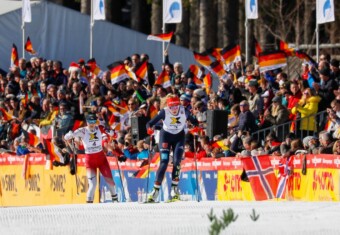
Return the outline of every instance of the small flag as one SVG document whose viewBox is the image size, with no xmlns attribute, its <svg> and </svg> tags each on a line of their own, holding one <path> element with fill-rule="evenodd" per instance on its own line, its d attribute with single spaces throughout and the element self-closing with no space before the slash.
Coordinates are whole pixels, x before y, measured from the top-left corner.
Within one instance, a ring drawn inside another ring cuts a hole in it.
<svg viewBox="0 0 340 235">
<path fill-rule="evenodd" d="M 147 61 L 146 61 L 142 63 L 136 68 L 135 73 L 136 77 L 137 77 L 139 83 L 142 79 L 143 80 L 149 81 L 147 79 L 148 74 L 147 71 Z"/>
<path fill-rule="evenodd" d="M 79 129 L 79 128 L 84 126 L 84 121 L 80 120 L 76 120 L 75 119 L 74 124 L 72 128 L 72 131 L 74 131 L 78 129 Z"/>
<path fill-rule="evenodd" d="M 180 23 L 182 20 L 182 4 L 181 0 L 164 0 L 163 3 L 163 23 Z"/>
<path fill-rule="evenodd" d="M 31 54 L 33 55 L 37 53 L 36 52 L 33 48 L 32 44 L 29 37 L 27 37 L 27 40 L 25 46 L 25 50 Z"/>
<path fill-rule="evenodd" d="M 217 60 L 223 60 L 222 56 L 221 55 L 221 50 L 224 48 L 211 48 L 207 50 L 206 49 L 206 53 L 210 55 L 216 59 Z"/>
<path fill-rule="evenodd" d="M 89 66 L 92 77 L 97 76 L 101 78 L 103 76 L 103 72 L 97 64 L 95 58 L 92 58 L 87 61 L 87 66 Z"/>
<path fill-rule="evenodd" d="M 278 166 L 279 170 L 279 178 L 276 195 L 276 198 L 280 198 L 284 199 L 286 194 L 287 183 L 288 181 L 292 176 L 293 162 L 294 156 L 292 156 L 287 159 L 288 158 L 281 158 Z"/>
<path fill-rule="evenodd" d="M 40 140 L 39 137 L 31 133 L 24 130 L 23 129 L 23 133 L 26 137 L 27 135 L 28 143 L 28 144 L 34 147 L 38 146 L 40 144 Z"/>
<path fill-rule="evenodd" d="M 154 118 L 156 115 L 157 115 L 158 111 L 154 105 L 150 105 L 149 112 L 150 119 Z"/>
<path fill-rule="evenodd" d="M 118 83 L 124 80 L 129 78 L 129 76 L 124 66 L 125 65 L 119 65 L 111 69 L 111 83 L 114 84 Z"/>
<path fill-rule="evenodd" d="M 170 78 L 168 72 L 164 70 L 163 70 L 156 80 L 155 83 L 155 85 L 160 85 L 164 87 L 162 88 L 167 88 L 171 86 Z"/>
<path fill-rule="evenodd" d="M 2 115 L 4 121 L 9 121 L 15 118 L 15 117 L 7 112 L 4 108 L 0 108 L 0 111 Z"/>
<path fill-rule="evenodd" d="M 132 175 L 136 178 L 146 178 L 148 174 L 149 171 L 148 171 L 150 167 L 149 166 L 148 162 L 145 163 L 140 165 L 143 167 L 139 168 L 141 169 L 137 171 Z M 152 159 L 150 163 L 150 166 L 154 165 L 158 165 L 158 164 L 160 161 L 160 154 L 158 153 L 156 153 Z"/>
<path fill-rule="evenodd" d="M 31 21 L 31 11 L 30 0 L 23 0 L 22 16 L 23 22 L 25 22 L 30 23 Z"/>
<path fill-rule="evenodd" d="M 256 39 L 257 38 L 253 37 L 253 45 L 255 50 L 254 50 L 256 58 L 257 57 L 259 57 L 259 55 L 262 51 L 262 49 L 260 45 Z"/>
<path fill-rule="evenodd" d="M 205 85 L 206 94 L 208 94 L 209 96 L 210 92 L 212 85 L 212 80 L 211 73 L 208 73 L 203 79 L 204 87 Z"/>
<path fill-rule="evenodd" d="M 152 40 L 166 42 L 170 42 L 173 35 L 173 32 L 169 32 L 171 33 L 157 34 L 150 34 L 147 38 L 147 40 Z"/>
<path fill-rule="evenodd" d="M 295 50 L 296 57 L 297 57 L 304 60 L 313 65 L 316 67 L 317 67 L 317 62 L 310 56 L 306 53 L 299 50 Z"/>
<path fill-rule="evenodd" d="M 212 143 L 212 147 L 216 148 L 220 148 L 224 151 L 229 150 L 229 147 L 224 145 L 224 140 L 218 140 L 220 141 L 216 141 Z"/>
<path fill-rule="evenodd" d="M 93 19 L 96 20 L 105 20 L 105 1 L 103 0 L 93 0 Z"/>
<path fill-rule="evenodd" d="M 334 10 L 334 1 L 332 0 L 317 0 L 316 3 L 316 12 L 317 24 L 321 24 L 329 22 L 335 21 Z"/>
<path fill-rule="evenodd" d="M 206 52 L 203 53 L 193 52 L 195 60 L 200 64 L 206 67 L 209 67 L 212 62 L 213 62 L 209 56 Z"/>
<path fill-rule="evenodd" d="M 257 19 L 258 17 L 258 1 L 256 0 L 246 0 L 245 2 L 246 18 L 249 19 Z"/>
<path fill-rule="evenodd" d="M 46 140 L 46 145 L 48 152 L 50 156 L 50 160 L 53 162 L 54 160 L 59 162 L 61 163 L 65 163 L 65 160 L 62 154 L 60 149 L 56 146 L 49 140 Z"/>
<path fill-rule="evenodd" d="M 15 44 L 12 45 L 11 58 L 11 67 L 16 66 L 18 66 L 18 61 L 19 61 L 17 48 Z"/>
<path fill-rule="evenodd" d="M 242 60 L 241 59 L 241 53 L 240 46 L 235 44 L 232 44 L 225 47 L 221 50 L 221 54 L 225 62 L 225 64 L 227 67 L 228 70 L 234 62 Z"/>
<path fill-rule="evenodd" d="M 286 56 L 293 56 L 297 55 L 295 53 L 295 49 L 289 47 L 287 43 L 281 40 L 279 42 L 279 49 L 284 52 L 285 52 Z"/>
<path fill-rule="evenodd" d="M 283 67 L 287 65 L 287 60 L 286 55 L 284 52 L 280 51 L 274 51 L 270 52 L 264 52 L 260 53 L 258 60 L 258 61 L 260 68 L 260 72 L 264 72 L 267 71 L 272 70 Z"/>
</svg>

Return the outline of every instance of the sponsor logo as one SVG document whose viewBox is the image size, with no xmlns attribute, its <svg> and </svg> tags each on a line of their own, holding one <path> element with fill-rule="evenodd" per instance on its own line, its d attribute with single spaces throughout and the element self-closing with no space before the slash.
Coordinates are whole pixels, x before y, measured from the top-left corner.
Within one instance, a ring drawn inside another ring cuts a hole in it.
<svg viewBox="0 0 340 235">
<path fill-rule="evenodd" d="M 177 124 L 181 124 L 180 120 L 179 122 L 180 117 L 171 117 L 171 123 L 170 124 L 172 125 Z"/>
<path fill-rule="evenodd" d="M 38 174 L 33 174 L 32 176 L 31 174 L 27 180 L 25 180 L 25 189 L 29 191 L 31 191 L 40 192 L 41 190 L 39 184 L 40 186 L 40 175 Z"/>
<path fill-rule="evenodd" d="M 314 170 L 313 175 L 313 191 L 319 190 L 330 191 L 334 191 L 334 181 L 332 173 L 330 172 L 322 171 L 324 172 L 318 172 L 318 174 L 316 170 Z"/>
<path fill-rule="evenodd" d="M 54 174 L 50 175 L 50 189 L 54 192 L 65 192 L 66 177 L 64 173 L 64 175 L 63 175 Z"/>
<path fill-rule="evenodd" d="M 241 192 L 242 190 L 241 184 L 241 180 L 240 175 L 229 175 L 226 173 L 225 172 L 224 179 L 224 183 L 223 188 L 224 192 L 228 192 L 226 191 L 233 192 Z"/>
<path fill-rule="evenodd" d="M 5 191 L 13 192 L 17 192 L 16 179 L 16 175 L 14 174 L 7 174 L 1 177 L 1 181 L 2 189 Z"/>
</svg>

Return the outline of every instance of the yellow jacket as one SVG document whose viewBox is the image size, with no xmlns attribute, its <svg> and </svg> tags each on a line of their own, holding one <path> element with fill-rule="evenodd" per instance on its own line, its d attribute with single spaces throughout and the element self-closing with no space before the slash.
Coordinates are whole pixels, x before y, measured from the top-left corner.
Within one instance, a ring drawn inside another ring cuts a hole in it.
<svg viewBox="0 0 340 235">
<path fill-rule="evenodd" d="M 315 118 L 314 113 L 315 115 L 318 111 L 318 104 L 321 100 L 321 97 L 317 96 L 311 96 L 311 97 L 307 99 L 304 105 L 299 104 L 291 109 L 292 114 L 296 114 L 298 111 L 301 115 L 301 119 L 302 118 L 300 126 L 300 129 L 303 130 L 316 131 Z M 309 118 L 304 118 L 307 117 L 310 116 Z"/>
</svg>

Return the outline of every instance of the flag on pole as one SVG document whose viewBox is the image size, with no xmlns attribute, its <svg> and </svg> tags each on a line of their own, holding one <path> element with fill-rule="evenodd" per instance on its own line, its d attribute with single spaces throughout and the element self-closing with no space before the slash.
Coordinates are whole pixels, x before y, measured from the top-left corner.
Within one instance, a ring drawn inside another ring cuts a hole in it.
<svg viewBox="0 0 340 235">
<path fill-rule="evenodd" d="M 221 62 L 222 61 L 214 61 L 214 62 L 210 64 L 210 68 L 216 73 L 217 76 L 218 74 L 218 77 L 223 77 L 226 73 L 226 71 L 225 71 Z"/>
<path fill-rule="evenodd" d="M 266 200 L 275 198 L 278 183 L 276 177 L 268 155 L 262 156 L 254 156 L 241 158 L 244 168 L 249 179 L 250 183 L 255 199 L 256 200 Z"/>
<path fill-rule="evenodd" d="M 33 48 L 31 41 L 29 37 L 27 37 L 27 40 L 25 46 L 25 50 L 31 54 L 33 55 L 37 53 L 36 52 Z"/>
<path fill-rule="evenodd" d="M 93 0 L 93 20 L 105 20 L 105 5 L 104 0 Z"/>
<path fill-rule="evenodd" d="M 152 40 L 166 42 L 170 42 L 173 35 L 173 32 L 169 32 L 171 33 L 157 34 L 152 34 L 148 35 L 147 40 Z"/>
<path fill-rule="evenodd" d="M 316 3 L 316 12 L 317 24 L 321 24 L 329 22 L 335 21 L 334 10 L 334 1 L 332 0 L 317 0 Z"/>
<path fill-rule="evenodd" d="M 204 86 L 206 91 L 207 92 L 205 93 L 209 95 L 210 93 L 210 92 L 212 85 L 212 80 L 211 73 L 208 73 L 203 79 Z"/>
<path fill-rule="evenodd" d="M 88 65 L 90 69 L 88 70 L 92 73 L 91 74 L 92 77 L 97 76 L 101 78 L 102 78 L 104 72 L 103 72 L 97 64 L 95 58 L 92 58 L 87 61 L 87 67 Z"/>
<path fill-rule="evenodd" d="M 143 80 L 148 81 L 147 65 L 147 61 L 144 62 L 139 65 L 138 66 L 135 71 L 136 78 L 138 79 L 138 83 L 139 82 Z"/>
<path fill-rule="evenodd" d="M 246 18 L 249 19 L 257 19 L 258 17 L 258 1 L 256 0 L 246 0 L 245 2 Z"/>
<path fill-rule="evenodd" d="M 296 57 L 297 57 L 304 60 L 309 63 L 315 66 L 316 68 L 317 66 L 317 62 L 310 56 L 306 53 L 302 51 L 298 50 L 295 50 Z"/>
<path fill-rule="evenodd" d="M 22 16 L 23 22 L 25 22 L 30 23 L 31 21 L 31 11 L 30 0 L 23 0 Z"/>
<path fill-rule="evenodd" d="M 18 61 L 19 61 L 17 48 L 15 44 L 12 45 L 11 58 L 11 67 L 16 66 L 18 66 Z"/>
<path fill-rule="evenodd" d="M 294 156 L 292 156 L 287 159 L 287 158 L 281 158 L 278 166 L 279 170 L 279 177 L 276 195 L 277 198 L 281 198 L 284 199 L 286 195 L 286 192 L 289 179 L 293 178 L 292 177 L 293 165 Z"/>
<path fill-rule="evenodd" d="M 180 23 L 182 20 L 182 4 L 181 0 L 164 0 L 163 3 L 163 23 Z"/>
<path fill-rule="evenodd" d="M 223 60 L 222 55 L 221 57 L 221 53 L 220 53 L 223 48 L 209 48 L 211 49 L 207 49 L 206 52 L 208 54 L 215 58 L 217 60 Z"/>
</svg>

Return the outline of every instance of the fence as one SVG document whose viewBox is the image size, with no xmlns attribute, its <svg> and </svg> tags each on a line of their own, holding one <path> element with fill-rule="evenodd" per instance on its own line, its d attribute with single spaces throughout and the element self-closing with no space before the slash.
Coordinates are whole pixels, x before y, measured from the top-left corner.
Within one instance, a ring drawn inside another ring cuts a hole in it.
<svg viewBox="0 0 340 235">
<path fill-rule="evenodd" d="M 252 137 L 259 140 L 264 141 L 266 135 L 271 132 L 274 132 L 278 139 L 282 141 L 285 139 L 288 133 L 293 133 L 298 137 L 302 139 L 307 136 L 315 135 L 317 133 L 323 129 L 327 120 L 327 113 L 326 111 L 322 111 L 317 113 L 303 118 L 299 118 L 293 121 L 277 125 L 275 125 L 256 131 L 258 132 L 252 133 Z M 307 123 L 307 127 L 309 127 L 309 123 L 312 122 L 313 118 L 314 120 L 314 126 L 313 131 L 308 129 L 304 130 L 300 128 L 301 122 L 306 121 Z M 292 128 L 292 126 L 294 127 L 296 128 Z"/>
</svg>

